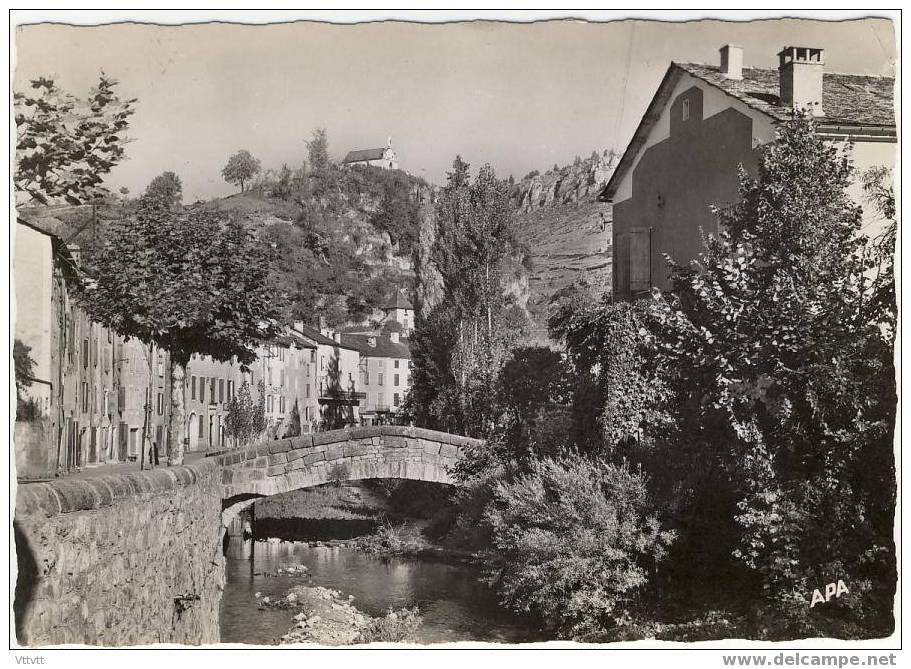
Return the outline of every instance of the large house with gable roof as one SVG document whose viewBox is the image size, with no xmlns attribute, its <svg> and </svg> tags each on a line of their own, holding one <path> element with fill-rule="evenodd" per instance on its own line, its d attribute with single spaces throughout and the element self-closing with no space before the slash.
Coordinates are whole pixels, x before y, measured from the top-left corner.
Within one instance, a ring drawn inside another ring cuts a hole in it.
<svg viewBox="0 0 911 669">
<path fill-rule="evenodd" d="M 796 108 L 814 115 L 818 134 L 849 149 L 858 176 L 870 167 L 884 166 L 894 169 L 897 139 L 892 78 L 825 72 L 822 48 L 786 47 L 780 51 L 778 69 L 743 67 L 743 47 L 728 44 L 720 49 L 720 64 L 671 63 L 613 175 L 598 198 L 613 205 L 613 293 L 620 300 L 648 293 L 653 287 L 667 289 L 669 273 L 664 254 L 683 264 L 695 259 L 702 251 L 702 235 L 719 232 L 712 208 L 737 202 L 739 181 L 738 170 L 740 165 L 755 175 L 761 147 L 775 139 L 776 125 L 789 117 Z M 881 222 L 874 211 L 865 211 L 864 232 L 874 237 Z M 850 193 L 856 203 L 863 204 L 862 186 L 855 182 Z"/>
</svg>

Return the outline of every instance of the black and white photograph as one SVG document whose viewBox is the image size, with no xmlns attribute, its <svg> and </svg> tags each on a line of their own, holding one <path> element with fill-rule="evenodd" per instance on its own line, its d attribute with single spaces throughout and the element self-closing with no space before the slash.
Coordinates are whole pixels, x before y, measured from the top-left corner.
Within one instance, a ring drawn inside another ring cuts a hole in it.
<svg viewBox="0 0 911 669">
<path fill-rule="evenodd" d="M 582 662 L 582 655 L 499 658 L 498 652 L 587 649 L 591 667 L 659 662 L 673 666 L 897 666 L 901 655 L 900 219 L 901 11 L 835 11 L 174 11 L 10 11 L 9 454 L 10 664 L 119 666 L 132 659 L 102 649 L 145 649 L 142 664 L 205 662 L 249 667 L 263 651 L 347 649 L 377 654 L 327 655 L 327 662 L 435 662 L 413 650 L 486 650 L 486 661 Z M 278 662 L 316 661 L 316 656 L 277 655 Z"/>
</svg>

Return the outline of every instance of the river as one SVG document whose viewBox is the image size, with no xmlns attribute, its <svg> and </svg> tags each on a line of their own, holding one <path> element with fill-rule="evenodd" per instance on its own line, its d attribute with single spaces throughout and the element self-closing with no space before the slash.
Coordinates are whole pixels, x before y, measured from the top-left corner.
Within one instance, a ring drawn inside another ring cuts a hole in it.
<svg viewBox="0 0 911 669">
<path fill-rule="evenodd" d="M 292 625 L 293 610 L 258 609 L 255 593 L 275 598 L 283 596 L 290 587 L 304 583 L 340 590 L 343 596 L 354 595 L 353 604 L 364 613 L 376 616 L 383 615 L 390 609 L 417 606 L 423 619 L 416 641 L 423 644 L 465 641 L 515 643 L 545 640 L 527 621 L 510 614 L 498 605 L 492 592 L 477 580 L 477 573 L 469 566 L 417 560 L 374 558 L 350 548 L 310 545 L 306 542 L 287 542 L 274 539 L 257 541 L 232 538 L 226 552 L 226 583 L 221 605 L 220 622 L 222 642 L 263 645 L 276 644 Z M 304 564 L 310 569 L 311 578 L 255 575 L 295 564 Z"/>
</svg>

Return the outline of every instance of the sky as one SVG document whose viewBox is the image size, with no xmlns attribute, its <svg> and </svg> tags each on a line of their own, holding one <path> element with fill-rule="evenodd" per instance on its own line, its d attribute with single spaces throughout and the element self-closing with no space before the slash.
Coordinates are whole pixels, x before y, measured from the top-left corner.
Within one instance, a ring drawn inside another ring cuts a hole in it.
<svg viewBox="0 0 911 669">
<path fill-rule="evenodd" d="M 308 22 L 261 26 L 214 24 L 171 26 L 124 24 L 100 26 L 30 25 L 17 27 L 14 90 L 22 90 L 35 76 L 53 76 L 62 88 L 82 98 L 103 71 L 118 80 L 121 96 L 139 98 L 129 129 L 128 159 L 111 173 L 105 183 L 114 190 L 126 185 L 135 195 L 163 170 L 175 171 L 182 180 L 185 202 L 228 195 L 237 189 L 224 182 L 220 173 L 231 153 L 245 148 L 260 159 L 264 168 L 297 167 L 306 155 L 305 141 L 318 126 L 327 128 L 331 157 L 341 159 L 348 150 L 385 146 L 390 135 L 402 169 L 440 184 L 457 153 L 475 167 L 487 162 L 503 177 L 570 163 L 576 155 L 587 156 L 594 150 L 625 148 L 670 61 L 718 63 L 718 48 L 727 42 L 744 46 L 744 66 L 777 67 L 777 52 L 786 45 L 824 48 L 826 71 L 894 76 L 895 42 L 892 23 L 882 18 L 843 22 L 786 20 L 744 22 L 550 21 L 529 24 L 470 22 L 433 25 L 395 22 L 336 25 Z"/>
</svg>

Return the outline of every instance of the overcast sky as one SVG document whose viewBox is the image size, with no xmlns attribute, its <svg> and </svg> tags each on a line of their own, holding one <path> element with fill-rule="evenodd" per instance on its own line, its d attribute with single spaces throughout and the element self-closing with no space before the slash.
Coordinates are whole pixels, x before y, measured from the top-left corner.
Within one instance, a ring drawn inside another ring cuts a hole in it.
<svg viewBox="0 0 911 669">
<path fill-rule="evenodd" d="M 743 45 L 745 66 L 776 67 L 776 53 L 785 45 L 824 47 L 827 71 L 893 76 L 895 45 L 892 23 L 885 19 L 828 23 L 792 20 L 737 23 L 584 22 L 419 24 L 383 23 L 343 26 L 312 23 L 260 26 L 212 24 L 169 27 L 130 24 L 94 27 L 46 25 L 20 27 L 17 32 L 16 91 L 37 75 L 53 75 L 64 89 L 82 97 L 102 70 L 120 81 L 121 95 L 139 98 L 130 126 L 129 159 L 113 171 L 107 185 L 139 193 L 156 174 L 173 169 L 183 181 L 185 201 L 226 195 L 233 191 L 219 174 L 230 154 L 243 147 L 262 160 L 263 167 L 298 166 L 305 154 L 304 141 L 318 125 L 327 128 L 332 156 L 338 160 L 347 150 L 383 146 L 391 135 L 403 169 L 439 183 L 457 153 L 476 167 L 488 161 L 503 176 L 565 164 L 596 149 L 625 147 L 671 59 L 717 64 L 719 46 L 729 42 Z"/>
</svg>

